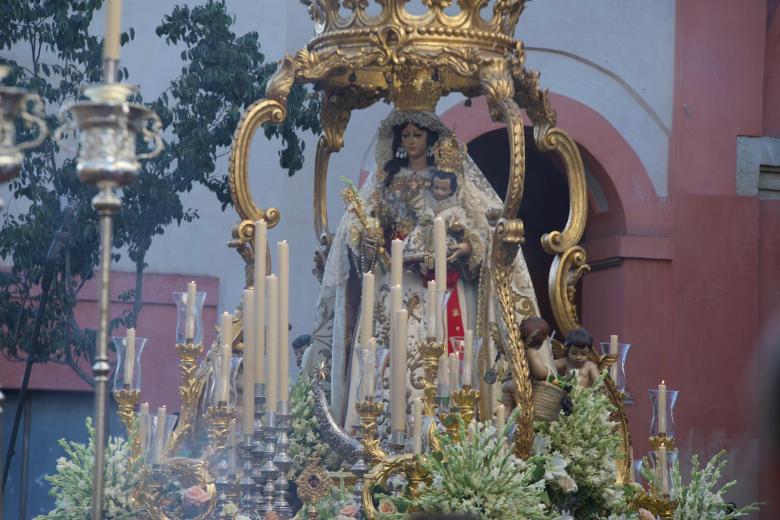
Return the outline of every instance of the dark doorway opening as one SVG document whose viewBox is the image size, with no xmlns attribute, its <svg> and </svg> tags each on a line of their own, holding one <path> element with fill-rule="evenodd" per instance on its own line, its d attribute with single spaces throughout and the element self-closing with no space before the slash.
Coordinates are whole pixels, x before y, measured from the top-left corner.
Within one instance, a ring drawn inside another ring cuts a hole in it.
<svg viewBox="0 0 780 520">
<path fill-rule="evenodd" d="M 547 288 L 550 268 L 554 256 L 545 253 L 541 245 L 541 236 L 554 230 L 563 230 L 568 219 L 569 205 L 568 186 L 562 166 L 554 154 L 543 154 L 536 148 L 530 128 L 526 128 L 525 142 L 526 160 L 526 174 L 522 201 L 518 216 L 524 222 L 525 241 L 522 247 L 534 287 L 541 315 L 553 328 L 557 329 L 552 312 Z M 509 173 L 509 145 L 507 129 L 498 129 L 482 135 L 468 143 L 468 153 L 477 164 L 501 198 L 505 197 Z M 581 299 L 581 290 L 578 286 L 577 294 L 578 306 Z M 557 338 L 562 339 L 558 331 Z"/>
</svg>

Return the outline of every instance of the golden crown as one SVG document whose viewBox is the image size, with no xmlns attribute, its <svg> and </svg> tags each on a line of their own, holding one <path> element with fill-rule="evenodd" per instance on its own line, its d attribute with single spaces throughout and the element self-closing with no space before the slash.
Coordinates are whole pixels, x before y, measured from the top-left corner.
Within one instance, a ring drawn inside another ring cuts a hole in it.
<svg viewBox="0 0 780 520">
<path fill-rule="evenodd" d="M 439 95 L 452 91 L 476 92 L 480 84 L 480 68 L 492 61 L 505 61 L 509 55 L 518 54 L 519 43 L 513 37 L 517 22 L 524 9 L 526 0 L 495 0 L 489 18 L 483 17 L 481 11 L 486 11 L 487 0 L 457 0 L 457 8 L 452 6 L 454 0 L 422 0 L 427 10 L 421 14 L 412 14 L 406 8 L 407 0 L 299 0 L 306 5 L 314 22 L 316 35 L 296 57 L 298 79 L 319 84 L 322 88 L 357 88 L 374 96 L 386 97 L 407 107 L 431 109 Z M 398 92 L 402 75 L 411 75 L 416 81 L 408 92 Z"/>
<path fill-rule="evenodd" d="M 397 110 L 410 112 L 419 111 L 435 112 L 436 105 L 442 94 L 442 85 L 440 73 L 424 67 L 398 67 L 387 74 L 388 98 L 395 106 Z"/>
<path fill-rule="evenodd" d="M 464 160 L 466 156 L 466 146 L 460 144 L 454 136 L 446 136 L 437 140 L 433 147 L 433 156 L 437 169 L 444 172 L 459 174 L 461 173 Z"/>
</svg>

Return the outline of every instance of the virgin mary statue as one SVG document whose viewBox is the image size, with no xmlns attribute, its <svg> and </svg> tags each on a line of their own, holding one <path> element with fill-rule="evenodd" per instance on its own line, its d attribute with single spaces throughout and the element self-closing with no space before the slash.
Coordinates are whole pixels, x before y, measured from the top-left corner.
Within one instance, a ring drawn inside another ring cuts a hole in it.
<svg viewBox="0 0 780 520">
<path fill-rule="evenodd" d="M 323 362 L 329 365 L 332 413 L 338 422 L 348 427 L 356 423 L 353 406 L 359 373 L 356 351 L 361 313 L 360 308 L 362 271 L 373 270 L 375 277 L 373 333 L 377 341 L 378 357 L 389 345 L 391 286 L 389 263 L 382 261 L 382 251 L 391 251 L 390 242 L 396 238 L 404 241 L 402 288 L 402 305 L 408 312 L 408 366 L 414 366 L 418 342 L 427 336 L 427 281 L 433 278 L 431 229 L 433 217 L 442 216 L 447 226 L 447 283 L 450 296 L 446 306 L 446 337 L 463 336 L 466 329 L 476 329 L 478 295 L 482 284 L 491 283 L 483 268 L 488 263 L 491 229 L 486 216 L 487 210 L 500 208 L 502 202 L 485 177 L 463 148 L 458 163 L 438 164 L 439 150 L 445 143 L 456 143 L 453 134 L 433 112 L 396 111 L 392 112 L 379 126 L 376 145 L 376 169 L 358 192 L 366 214 L 380 224 L 382 230 L 374 235 L 372 251 L 379 252 L 376 262 L 366 261 L 366 242 L 372 242 L 357 216 L 350 212 L 345 213 L 335 234 L 325 266 L 317 304 L 317 316 L 313 340 L 303 362 L 303 371 L 311 373 Z M 538 314 L 534 292 L 522 252 L 518 252 L 514 265 L 513 287 Z M 416 371 L 407 376 L 407 396 L 419 396 L 422 388 L 422 370 Z M 378 383 L 385 381 L 386 362 L 379 365 Z M 481 375 L 474 373 L 475 387 Z M 482 313 L 490 317 L 491 310 Z"/>
</svg>

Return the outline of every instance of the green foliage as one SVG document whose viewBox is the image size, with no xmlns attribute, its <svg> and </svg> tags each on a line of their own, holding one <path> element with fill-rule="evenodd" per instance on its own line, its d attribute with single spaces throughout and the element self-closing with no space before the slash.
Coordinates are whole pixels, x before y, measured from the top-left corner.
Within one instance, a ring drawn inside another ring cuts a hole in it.
<svg viewBox="0 0 780 520">
<path fill-rule="evenodd" d="M 94 470 L 94 439 L 95 433 L 90 417 L 86 419 L 86 426 L 90 436 L 90 440 L 87 445 L 60 439 L 59 444 L 65 451 L 67 457 L 60 457 L 57 461 L 57 473 L 46 477 L 51 485 L 50 494 L 55 497 L 55 508 L 46 515 L 37 516 L 35 520 L 82 520 L 90 517 L 92 504 L 92 482 Z M 128 442 L 121 438 L 110 437 L 106 451 L 104 502 L 105 519 L 110 520 L 129 520 L 146 517 L 145 511 L 133 504 L 131 497 L 139 483 L 140 465 L 130 461 L 130 447 Z"/>
<path fill-rule="evenodd" d="M 677 501 L 678 505 L 674 515 L 674 520 L 697 520 L 705 518 L 709 520 L 729 520 L 743 517 L 759 509 L 760 504 L 756 503 L 739 508 L 727 503 L 724 496 L 737 482 L 731 481 L 719 486 L 722 475 L 722 471 L 728 461 L 726 451 L 721 451 L 713 456 L 702 469 L 700 465 L 699 455 L 693 455 L 691 459 L 691 472 L 688 484 L 683 484 L 678 458 L 674 459 L 670 472 L 671 484 L 671 498 Z M 660 476 L 649 469 L 648 461 L 644 459 L 642 474 L 652 487 L 660 489 Z"/>
<path fill-rule="evenodd" d="M 442 447 L 440 452 L 425 455 L 421 459 L 421 465 L 431 478 L 431 483 L 423 486 L 417 498 L 404 498 L 400 500 L 402 510 L 410 508 L 430 512 L 449 512 L 470 513 L 483 520 L 502 520 L 507 518 L 507 513 L 512 512 L 514 518 L 523 518 L 529 520 L 542 520 L 556 517 L 548 508 L 544 482 L 538 461 L 524 461 L 516 457 L 505 443 L 496 441 L 494 427 L 489 423 L 474 423 L 469 432 L 462 420 L 459 426 L 459 442 L 444 433 L 437 434 Z M 402 518 L 400 514 L 386 518 Z"/>
<path fill-rule="evenodd" d="M 146 253 L 154 240 L 169 225 L 198 218 L 198 210 L 183 206 L 180 196 L 201 184 L 213 192 L 224 208 L 230 203 L 226 172 L 216 170 L 219 158 L 228 154 L 233 132 L 244 108 L 263 95 L 266 83 L 276 66 L 265 62 L 256 31 L 239 36 L 232 31 L 233 20 L 223 0 L 210 0 L 203 5 L 175 7 L 156 29 L 158 37 L 181 49 L 182 68 L 162 95 L 148 103 L 163 121 L 166 151 L 155 159 L 144 162 L 136 182 L 122 190 L 123 205 L 114 222 L 114 251 L 125 250 L 136 268 L 136 287 L 120 297 L 134 305 L 111 325 L 134 325 L 141 308 Z M 98 266 L 98 216 L 89 203 L 96 191 L 76 178 L 74 157 L 49 140 L 26 155 L 21 174 L 9 185 L 22 214 L 5 216 L 0 229 L 0 256 L 13 267 L 0 273 L 0 345 L 10 359 L 24 361 L 38 303 L 37 289 L 48 244 L 61 219 L 61 207 L 65 200 L 76 209 L 64 261 L 59 263 L 38 347 L 31 355 L 35 362 L 54 362 L 68 365 L 86 382 L 92 384 L 92 377 L 81 368 L 82 362 L 93 363 L 96 332 L 79 324 L 73 312 L 79 292 Z M 80 98 L 79 86 L 101 81 L 101 40 L 88 33 L 103 0 L 4 0 L 0 5 L 0 61 L 12 70 L 5 83 L 39 93 L 44 101 L 50 131 L 59 125 L 55 115 L 62 104 Z M 302 166 L 303 144 L 294 132 L 301 130 L 319 131 L 318 116 L 319 98 L 308 91 L 296 87 L 288 100 L 288 117 L 283 125 L 265 129 L 269 137 L 280 136 L 283 146 L 279 162 L 291 174 Z M 133 28 L 122 34 L 122 44 L 127 44 L 136 36 Z M 119 80 L 127 79 L 127 69 L 119 70 Z M 27 55 L 17 61 L 6 55 Z"/>
<path fill-rule="evenodd" d="M 576 491 L 567 493 L 557 485 L 549 485 L 550 498 L 559 509 L 569 511 L 575 518 L 582 519 L 598 518 L 626 510 L 632 493 L 630 487 L 623 488 L 616 486 L 616 461 L 620 455 L 620 442 L 615 423 L 610 417 L 614 409 L 603 389 L 603 376 L 590 388 L 575 386 L 570 395 L 574 408 L 569 416 L 561 415 L 557 421 L 547 423 L 539 422 L 534 426 L 537 433 L 535 449 L 537 453 L 545 455 L 558 454 L 566 461 L 566 471 L 576 484 Z"/>
</svg>

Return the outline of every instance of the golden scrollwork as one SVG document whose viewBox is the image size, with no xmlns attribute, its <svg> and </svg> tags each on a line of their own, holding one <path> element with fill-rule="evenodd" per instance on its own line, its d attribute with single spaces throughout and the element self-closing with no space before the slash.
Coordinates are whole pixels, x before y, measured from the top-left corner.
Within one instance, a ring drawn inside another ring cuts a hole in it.
<svg viewBox="0 0 780 520">
<path fill-rule="evenodd" d="M 373 489 L 375 485 L 386 485 L 388 479 L 391 475 L 401 473 L 408 475 L 415 475 L 419 477 L 415 481 L 420 482 L 424 479 L 420 473 L 419 465 L 414 454 L 405 454 L 386 458 L 375 466 L 365 475 L 364 484 L 362 492 L 362 502 L 363 512 L 367 520 L 377 520 L 379 517 L 379 512 L 376 508 L 373 502 Z"/>
<path fill-rule="evenodd" d="M 535 142 L 539 150 L 544 152 L 553 151 L 559 156 L 563 163 L 566 172 L 569 188 L 570 211 L 564 231 L 554 231 L 542 236 L 542 246 L 548 254 L 562 253 L 568 249 L 577 245 L 581 239 L 584 232 L 587 218 L 587 189 L 583 162 L 576 144 L 572 138 L 566 132 L 559 128 L 551 128 L 544 126 L 535 126 L 534 131 Z"/>
<path fill-rule="evenodd" d="M 181 402 L 180 415 L 176 429 L 172 432 L 166 449 L 167 453 L 176 453 L 184 439 L 194 431 L 194 426 L 197 415 L 197 406 L 206 379 L 197 375 L 197 361 L 203 350 L 203 344 L 186 343 L 176 345 L 176 350 L 180 360 L 181 381 L 179 387 L 179 394 Z"/>
<path fill-rule="evenodd" d="M 548 289 L 551 306 L 555 320 L 564 335 L 579 326 L 579 319 L 575 303 L 576 285 L 580 278 L 591 269 L 586 262 L 587 258 L 585 250 L 579 246 L 574 246 L 555 256 L 551 265 L 548 283 Z"/>
<path fill-rule="evenodd" d="M 125 427 L 128 436 L 131 440 L 131 449 L 133 457 L 139 457 L 141 449 L 141 440 L 139 436 L 132 433 L 137 429 L 135 409 L 140 397 L 140 390 L 127 388 L 123 388 L 113 391 L 113 395 L 118 405 L 117 414 Z"/>
<path fill-rule="evenodd" d="M 516 420 L 518 425 L 513 442 L 514 450 L 518 457 L 524 458 L 530 455 L 534 435 L 533 420 L 532 388 L 528 363 L 525 353 L 525 347 L 519 332 L 519 325 L 515 311 L 513 291 L 511 284 L 511 263 L 499 263 L 502 255 L 495 255 L 493 266 L 493 285 L 504 330 L 507 337 L 506 356 L 511 371 L 515 389 L 515 401 L 523 404 Z M 499 243 L 494 243 L 494 247 L 510 247 Z"/>
<path fill-rule="evenodd" d="M 616 408 L 612 418 L 617 422 L 620 436 L 622 460 L 616 461 L 617 471 L 617 483 L 621 485 L 631 483 L 631 467 L 633 463 L 633 454 L 627 416 L 625 410 L 622 393 L 618 390 L 611 378 L 607 377 L 605 380 L 605 390 L 610 399 L 610 403 Z"/>
<path fill-rule="evenodd" d="M 377 419 L 385 409 L 383 403 L 379 401 L 368 400 L 355 403 L 356 410 L 360 418 L 362 435 L 363 437 L 362 442 L 365 450 L 372 462 L 376 462 L 386 459 L 387 455 L 381 447 L 379 439 L 376 438 L 377 424 Z"/>
<path fill-rule="evenodd" d="M 186 488 L 193 486 L 199 486 L 206 492 L 209 498 L 208 506 L 199 514 L 194 517 L 187 517 L 193 520 L 205 520 L 211 518 L 214 513 L 217 502 L 217 492 L 213 477 L 207 467 L 206 462 L 202 460 L 179 457 L 166 459 L 164 464 L 150 471 L 146 471 L 142 479 L 142 485 L 138 488 L 142 491 L 139 498 L 152 520 L 179 520 L 182 516 L 168 516 L 160 504 L 160 495 L 168 482 L 174 480 L 179 482 Z"/>
</svg>

